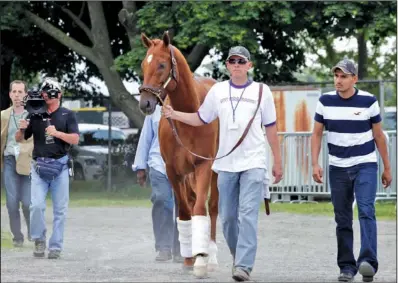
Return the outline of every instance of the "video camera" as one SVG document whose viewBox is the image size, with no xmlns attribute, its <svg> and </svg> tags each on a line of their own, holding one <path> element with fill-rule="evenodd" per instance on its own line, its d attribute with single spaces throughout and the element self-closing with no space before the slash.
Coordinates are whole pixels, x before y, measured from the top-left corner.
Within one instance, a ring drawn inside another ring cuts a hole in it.
<svg viewBox="0 0 398 283">
<path fill-rule="evenodd" d="M 56 79 L 50 78 L 46 78 L 42 84 L 40 88 L 36 87 L 28 91 L 28 95 L 24 99 L 24 106 L 30 115 L 41 115 L 47 112 L 47 105 L 43 97 L 43 93 L 46 93 L 49 99 L 58 98 L 59 93 L 61 92 L 61 88 L 59 84 Z"/>
<path fill-rule="evenodd" d="M 47 105 L 45 101 L 42 96 L 42 92 L 36 88 L 29 90 L 27 95 L 24 99 L 24 106 L 30 115 L 41 115 L 47 112 Z"/>
</svg>

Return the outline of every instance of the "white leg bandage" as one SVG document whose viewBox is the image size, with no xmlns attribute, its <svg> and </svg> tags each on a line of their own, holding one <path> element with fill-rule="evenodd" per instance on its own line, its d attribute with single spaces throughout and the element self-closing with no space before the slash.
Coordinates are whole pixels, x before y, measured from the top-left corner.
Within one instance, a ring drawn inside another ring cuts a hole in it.
<svg viewBox="0 0 398 283">
<path fill-rule="evenodd" d="M 183 221 L 178 218 L 177 219 L 177 225 L 179 234 L 180 248 L 180 252 L 182 257 L 187 258 L 191 258 L 192 256 L 192 222 L 191 220 L 185 221 Z"/>
<path fill-rule="evenodd" d="M 192 252 L 193 256 L 195 256 L 199 254 L 203 254 L 207 256 L 209 252 L 209 220 L 207 216 L 204 216 L 196 215 L 192 217 Z"/>
</svg>

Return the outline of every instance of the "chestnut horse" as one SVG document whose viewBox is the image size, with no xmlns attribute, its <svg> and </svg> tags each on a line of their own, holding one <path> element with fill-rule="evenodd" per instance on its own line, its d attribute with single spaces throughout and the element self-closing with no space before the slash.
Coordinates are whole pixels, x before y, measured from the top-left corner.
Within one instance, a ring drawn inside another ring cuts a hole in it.
<svg viewBox="0 0 398 283">
<path fill-rule="evenodd" d="M 218 147 L 218 119 L 211 123 L 198 127 L 193 127 L 177 121 L 171 122 L 162 117 L 159 123 L 159 139 L 161 154 L 166 165 L 167 176 L 174 190 L 179 210 L 177 222 L 181 250 L 181 254 L 184 258 L 184 267 L 192 268 L 195 276 L 201 278 L 206 276 L 208 270 L 214 270 L 217 265 L 216 225 L 218 213 L 218 199 L 217 176 L 211 169 L 212 161 L 197 157 L 189 153 L 187 149 L 197 154 L 211 159 L 216 155 Z M 194 78 L 187 62 L 181 52 L 175 47 L 171 45 L 169 35 L 165 32 L 162 39 L 149 39 L 145 34 L 141 34 L 142 41 L 148 52 L 141 65 L 144 79 L 143 84 L 140 88 L 140 108 L 143 113 L 148 115 L 153 113 L 158 103 L 170 104 L 175 110 L 192 113 L 197 112 L 211 86 L 215 84 L 215 80 L 208 78 Z M 210 187 L 209 212 L 211 226 L 207 216 L 206 203 L 209 193 Z M 183 145 L 179 144 L 174 134 L 178 135 Z M 174 122 L 175 128 L 170 127 Z M 211 231 L 209 236 L 209 225 Z"/>
</svg>

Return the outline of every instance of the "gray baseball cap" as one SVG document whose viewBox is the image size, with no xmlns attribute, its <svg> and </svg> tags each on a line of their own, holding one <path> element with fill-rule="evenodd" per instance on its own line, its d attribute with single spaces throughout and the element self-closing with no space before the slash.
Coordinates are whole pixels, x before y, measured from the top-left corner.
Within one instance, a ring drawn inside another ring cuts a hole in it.
<svg viewBox="0 0 398 283">
<path fill-rule="evenodd" d="M 346 58 L 337 63 L 331 70 L 334 73 L 336 69 L 340 69 L 342 71 L 346 74 L 355 75 L 359 74 L 358 73 L 357 69 L 354 63 L 350 60 Z"/>
<path fill-rule="evenodd" d="M 250 61 L 250 53 L 245 47 L 241 46 L 235 46 L 230 49 L 229 52 L 227 60 L 232 56 L 238 56 L 243 58 L 249 61 Z"/>
</svg>

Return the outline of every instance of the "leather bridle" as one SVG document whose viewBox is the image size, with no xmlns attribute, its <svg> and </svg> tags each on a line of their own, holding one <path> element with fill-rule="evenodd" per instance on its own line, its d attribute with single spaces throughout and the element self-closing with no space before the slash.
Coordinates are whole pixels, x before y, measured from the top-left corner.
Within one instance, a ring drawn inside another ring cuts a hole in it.
<svg viewBox="0 0 398 283">
<path fill-rule="evenodd" d="M 164 99 L 166 98 L 167 94 L 166 89 L 171 80 L 174 79 L 177 85 L 179 80 L 179 79 L 177 71 L 177 64 L 174 53 L 174 47 L 170 44 L 171 68 L 168 76 L 165 82 L 159 87 L 154 87 L 150 85 L 143 85 L 139 87 L 139 92 L 145 91 L 150 93 L 156 96 L 159 104 L 164 105 Z"/>
</svg>

